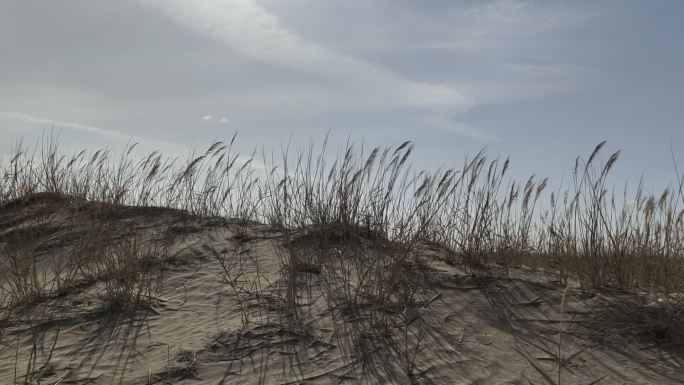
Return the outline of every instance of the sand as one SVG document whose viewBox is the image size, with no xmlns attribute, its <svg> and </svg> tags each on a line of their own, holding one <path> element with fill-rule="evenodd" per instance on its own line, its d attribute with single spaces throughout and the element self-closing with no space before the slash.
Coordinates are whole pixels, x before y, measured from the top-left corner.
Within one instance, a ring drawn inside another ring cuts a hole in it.
<svg viewBox="0 0 684 385">
<path fill-rule="evenodd" d="M 563 289 L 540 272 L 516 269 L 510 277 L 473 277 L 457 265 L 446 263 L 438 250 L 425 248 L 420 283 L 416 290 L 417 307 L 397 310 L 410 326 L 381 329 L 372 314 L 372 303 L 360 303 L 352 310 L 329 302 L 337 295 L 322 283 L 322 276 L 329 273 L 306 268 L 296 272 L 297 291 L 288 297 L 279 232 L 263 224 L 237 222 L 219 218 L 199 218 L 168 209 L 124 207 L 101 207 L 56 199 L 45 199 L 5 206 L 0 211 L 0 239 L 15 239 L 11 235 L 29 229 L 39 264 L 44 269 L 98 222 L 105 222 L 111 236 L 151 232 L 163 228 L 172 235 L 171 256 L 163 268 L 164 284 L 144 308 L 126 312 L 102 311 L 100 283 L 90 282 L 59 295 L 19 307 L 1 324 L 0 351 L 0 383 L 81 384 L 390 384 L 546 384 L 558 382 L 557 360 L 560 305 Z M 576 293 L 565 306 L 561 351 L 564 360 L 561 384 L 684 384 L 684 350 L 681 345 L 661 343 L 603 328 L 595 315 L 595 303 L 611 293 Z M 412 377 L 407 376 L 406 362 L 414 363 Z M 5 265 L 0 280 L 10 279 Z"/>
</svg>

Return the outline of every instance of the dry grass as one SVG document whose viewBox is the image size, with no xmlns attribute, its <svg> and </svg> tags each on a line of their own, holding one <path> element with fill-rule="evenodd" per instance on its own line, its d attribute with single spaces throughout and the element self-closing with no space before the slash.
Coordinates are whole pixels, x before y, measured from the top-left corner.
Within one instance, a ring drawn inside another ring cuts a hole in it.
<svg viewBox="0 0 684 385">
<path fill-rule="evenodd" d="M 117 241 L 103 247 L 98 258 L 95 259 L 92 268 L 92 273 L 101 283 L 99 295 L 107 311 L 114 310 L 119 311 L 134 310 L 146 305 L 155 299 L 155 294 L 159 292 L 163 283 L 164 275 L 164 261 L 169 256 L 167 239 L 148 241 L 137 235 L 133 235 Z"/>
<path fill-rule="evenodd" d="M 9 308 L 26 305 L 30 305 L 67 294 L 80 287 L 97 284 L 100 299 L 105 309 L 124 310 L 142 303 L 153 296 L 159 289 L 163 281 L 164 263 L 169 254 L 169 234 L 165 230 L 129 232 L 124 229 L 116 230 L 109 225 L 106 208 L 96 206 L 88 208 L 75 207 L 70 200 L 56 201 L 45 196 L 33 196 L 33 206 L 25 206 L 25 202 L 15 203 L 10 215 L 16 215 L 17 221 L 22 221 L 22 226 L 0 233 L 0 263 L 4 269 L 0 290 L 3 300 L 2 306 Z M 58 220 L 69 223 L 68 228 L 77 230 L 63 232 Z M 43 212 L 45 202 L 52 210 Z"/>
<path fill-rule="evenodd" d="M 217 215 L 269 223 L 289 232 L 307 228 L 341 237 L 359 234 L 369 238 L 382 238 L 410 245 L 430 241 L 449 247 L 456 258 L 477 273 L 485 273 L 494 262 L 507 268 L 528 264 L 555 270 L 563 284 L 567 278 L 578 278 L 585 288 L 611 286 L 627 289 L 649 287 L 667 293 L 681 291 L 682 253 L 684 242 L 683 178 L 677 176 L 674 186 L 657 195 L 646 195 L 640 184 L 631 195 L 626 187 L 621 195 L 605 183 L 620 153 L 614 152 L 603 164 L 599 160 L 604 143 L 599 144 L 585 161 L 577 157 L 571 185 L 562 193 L 545 194 L 548 180 L 531 178 L 522 183 L 506 179 L 510 161 L 488 160 L 481 153 L 465 161 L 460 169 L 429 171 L 414 170 L 410 164 L 412 145 L 407 142 L 395 148 L 375 148 L 367 153 L 351 144 L 346 146 L 337 160 L 328 165 L 326 144 L 316 154 L 313 146 L 292 156 L 287 148 L 279 161 L 270 160 L 263 169 L 254 166 L 253 157 L 244 158 L 232 151 L 234 138 L 229 143 L 217 142 L 202 153 L 184 160 L 166 158 L 157 152 L 140 157 L 134 153 L 135 145 L 128 146 L 118 157 L 107 151 L 81 152 L 70 157 L 60 156 L 54 140 L 30 150 L 19 144 L 12 159 L 1 165 L 0 202 L 5 204 L 40 193 L 50 193 L 77 201 L 177 208 L 201 216 Z M 29 282 L 22 285 L 39 295 L 40 290 Z M 29 280 L 38 278 L 22 273 Z"/>
<path fill-rule="evenodd" d="M 68 220 L 83 222 L 83 209 L 103 218 L 104 228 L 84 229 L 84 234 L 66 248 L 63 256 L 45 262 L 35 240 L 57 214 L 50 211 L 37 213 L 30 228 L 8 233 L 0 231 L 0 258 L 6 270 L 6 283 L 0 290 L 0 317 L 15 306 L 62 294 L 86 281 L 96 283 L 105 309 L 120 311 L 139 307 L 152 299 L 163 282 L 163 261 L 170 251 L 164 240 L 153 241 L 148 234 L 129 234 L 122 238 L 113 238 L 106 227 L 109 210 L 117 205 L 156 206 L 182 210 L 198 216 L 223 216 L 243 222 L 254 221 L 268 224 L 278 231 L 284 289 L 274 297 L 243 279 L 241 266 L 248 250 L 238 247 L 231 256 L 215 252 L 223 267 L 223 278 L 239 301 L 245 327 L 251 322 L 246 307 L 250 301 L 276 301 L 287 308 L 288 329 L 297 326 L 296 297 L 301 274 L 315 275 L 320 283 L 333 317 L 338 320 L 351 318 L 363 320 L 351 350 L 374 351 L 373 339 L 367 337 L 369 329 L 386 336 L 397 330 L 404 340 L 394 342 L 394 351 L 408 378 L 413 378 L 424 337 L 419 331 L 420 319 L 413 316 L 425 288 L 420 274 L 425 244 L 438 245 L 447 250 L 451 263 L 461 263 L 474 275 L 487 275 L 496 263 L 508 273 L 511 268 L 523 266 L 543 269 L 557 276 L 563 286 L 577 280 L 583 289 L 614 287 L 624 290 L 647 290 L 660 296 L 666 304 L 653 311 L 640 304 L 618 309 L 620 314 L 631 315 L 636 325 L 673 338 L 681 322 L 681 303 L 671 299 L 684 289 L 684 210 L 683 177 L 676 175 L 674 186 L 658 195 L 647 195 L 640 184 L 630 195 L 627 188 L 619 195 L 606 182 L 619 157 L 618 151 L 599 161 L 605 143 L 598 144 L 586 160 L 576 158 L 571 185 L 546 195 L 548 180 L 532 177 L 522 182 L 508 179 L 509 161 L 489 160 L 481 153 L 464 161 L 462 168 L 430 171 L 414 169 L 411 164 L 412 144 L 408 141 L 396 147 L 365 150 L 348 143 L 329 165 L 327 144 L 297 152 L 284 149 L 279 160 L 263 158 L 264 167 L 255 167 L 254 155 L 244 158 L 233 151 L 235 136 L 228 143 L 216 142 L 203 152 L 185 159 L 173 159 L 156 152 L 143 156 L 136 155 L 132 144 L 117 156 L 108 151 L 80 152 L 71 156 L 62 156 L 54 139 L 30 149 L 18 144 L 13 156 L 0 166 L 0 205 L 6 213 L 20 212 L 28 200 L 51 197 L 65 206 Z M 559 377 L 560 381 L 562 323 L 559 327 Z"/>
<path fill-rule="evenodd" d="M 302 229 L 313 229 L 323 237 L 359 237 L 397 241 L 405 250 L 391 262 L 401 264 L 419 243 L 432 242 L 448 247 L 457 262 L 467 265 L 474 273 L 485 274 L 493 262 L 508 268 L 527 264 L 555 271 L 563 285 L 568 278 L 578 279 L 584 288 L 611 286 L 627 290 L 646 287 L 667 294 L 682 290 L 684 237 L 683 180 L 677 173 L 674 186 L 658 195 L 648 196 L 639 184 L 634 192 L 618 194 L 605 183 L 620 154 L 615 151 L 603 164 L 598 160 L 605 143 L 598 144 L 586 160 L 576 159 L 571 186 L 562 193 L 545 194 L 548 180 L 531 178 L 522 183 L 508 179 L 509 159 L 488 161 L 482 153 L 465 161 L 460 169 L 430 171 L 414 170 L 410 163 L 413 146 L 409 141 L 394 148 L 375 148 L 367 152 L 348 143 L 337 158 L 329 165 L 327 144 L 294 153 L 285 148 L 279 161 L 263 159 L 264 168 L 254 166 L 255 159 L 233 152 L 234 136 L 229 143 L 216 142 L 204 152 L 184 160 L 168 158 L 157 152 L 139 157 L 133 143 L 117 156 L 109 151 L 80 152 L 71 156 L 61 156 L 56 140 L 52 136 L 32 149 L 19 143 L 12 157 L 0 165 L 0 204 L 6 205 L 45 192 L 77 202 L 99 202 L 111 205 L 159 206 L 181 209 L 200 216 L 219 215 L 239 219 L 266 222 L 283 229 L 289 239 Z M 32 267 L 30 251 L 5 249 L 5 258 L 11 262 L 15 282 L 12 291 L 23 297 L 40 297 L 45 289 Z"/>
</svg>

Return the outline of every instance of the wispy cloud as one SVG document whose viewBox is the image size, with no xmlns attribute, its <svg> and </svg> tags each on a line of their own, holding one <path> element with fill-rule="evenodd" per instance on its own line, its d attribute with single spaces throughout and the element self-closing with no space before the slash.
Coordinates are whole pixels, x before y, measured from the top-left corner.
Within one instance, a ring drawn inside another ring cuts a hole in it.
<svg viewBox="0 0 684 385">
<path fill-rule="evenodd" d="M 43 117 L 37 117 L 32 115 L 14 112 L 0 111 L 0 118 L 2 118 L 30 123 L 40 124 L 47 127 L 64 128 L 72 129 L 98 135 L 119 139 L 137 139 L 137 137 L 129 135 L 116 131 L 79 123 L 59 121 Z"/>
<path fill-rule="evenodd" d="M 143 0 L 162 9 L 175 20 L 201 33 L 221 41 L 239 53 L 258 60 L 316 76 L 336 85 L 339 91 L 349 93 L 348 102 L 364 103 L 370 107 L 413 107 L 429 109 L 467 109 L 473 104 L 468 96 L 450 86 L 410 80 L 384 67 L 320 45 L 309 42 L 283 26 L 277 16 L 269 12 L 254 0 Z"/>
<path fill-rule="evenodd" d="M 58 121 L 43 117 L 39 117 L 27 114 L 14 112 L 0 111 L 0 120 L 4 119 L 36 124 L 43 126 L 42 128 L 52 127 L 58 129 L 63 129 L 74 130 L 96 135 L 105 138 L 104 144 L 108 147 L 114 144 L 123 145 L 124 143 L 137 142 L 145 151 L 160 151 L 172 156 L 185 156 L 188 152 L 188 148 L 175 143 L 125 134 L 117 131 L 73 122 Z M 257 170 L 262 171 L 266 169 L 262 162 L 256 159 L 252 159 L 245 155 L 239 155 L 237 159 L 238 164 L 244 164 L 249 161 L 252 166 Z"/>
<path fill-rule="evenodd" d="M 160 150 L 166 153 L 180 155 L 187 152 L 187 148 L 181 146 L 172 142 L 154 139 L 128 134 L 113 130 L 74 122 L 70 122 L 55 120 L 44 117 L 38 117 L 33 115 L 22 113 L 4 111 L 0 111 L 0 120 L 4 119 L 39 125 L 41 129 L 49 128 L 53 128 L 61 132 L 64 130 L 75 131 L 94 135 L 101 139 L 94 141 L 100 145 L 107 147 L 115 145 L 123 145 L 130 142 L 140 143 L 140 146 L 151 151 L 154 150 Z"/>
</svg>

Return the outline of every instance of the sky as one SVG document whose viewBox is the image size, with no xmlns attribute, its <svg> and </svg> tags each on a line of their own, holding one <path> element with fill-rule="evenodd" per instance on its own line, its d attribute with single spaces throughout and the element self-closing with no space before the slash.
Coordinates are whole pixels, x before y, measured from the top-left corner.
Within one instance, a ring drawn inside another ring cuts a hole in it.
<svg viewBox="0 0 684 385">
<path fill-rule="evenodd" d="M 172 154 L 187 154 L 190 147 L 201 149 L 215 140 L 229 140 L 237 130 L 237 149 L 250 154 L 254 148 L 279 151 L 290 142 L 302 148 L 330 133 L 332 149 L 350 139 L 370 147 L 415 142 L 415 166 L 430 169 L 460 165 L 465 155 L 484 149 L 489 156 L 511 157 L 513 176 L 541 175 L 550 177 L 551 186 L 567 177 L 577 155 L 588 155 L 596 144 L 607 139 L 605 159 L 615 150 L 623 151 L 615 171 L 616 179 L 636 182 L 643 176 L 646 187 L 657 191 L 675 179 L 675 164 L 684 172 L 684 2 L 678 0 L 644 1 L 541 1 L 529 0 L 463 1 L 352 0 L 338 1 L 302 0 L 63 0 L 57 1 L 1 0 L 0 13 L 0 154 L 7 154 L 16 141 L 33 142 L 51 128 L 59 132 L 64 149 L 104 147 L 119 148 L 129 141 L 140 142 L 143 150 L 159 149 Z"/>
</svg>

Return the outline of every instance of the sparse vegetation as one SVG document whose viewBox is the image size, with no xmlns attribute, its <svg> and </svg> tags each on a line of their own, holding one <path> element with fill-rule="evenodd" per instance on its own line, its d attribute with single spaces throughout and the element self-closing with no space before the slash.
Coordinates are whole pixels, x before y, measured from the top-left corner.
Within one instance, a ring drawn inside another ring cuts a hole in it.
<svg viewBox="0 0 684 385">
<path fill-rule="evenodd" d="M 169 256 L 167 239 L 144 240 L 140 235 L 132 235 L 123 239 L 114 241 L 107 245 L 102 246 L 99 257 L 94 258 L 92 271 L 97 280 L 101 282 L 101 289 L 99 295 L 103 302 L 106 310 L 113 310 L 122 311 L 134 309 L 153 301 L 163 282 L 164 268 L 164 259 Z"/>
<path fill-rule="evenodd" d="M 481 153 L 465 161 L 460 169 L 425 171 L 411 167 L 412 144 L 408 141 L 394 148 L 375 148 L 368 152 L 349 143 L 330 165 L 327 145 L 292 154 L 287 148 L 279 161 L 240 156 L 233 151 L 235 136 L 228 143 L 216 142 L 201 154 L 180 161 L 155 152 L 139 158 L 131 144 L 118 156 L 103 150 L 62 156 L 54 139 L 40 145 L 40 152 L 18 145 L 13 156 L 0 165 L 0 205 L 6 215 L 15 215 L 34 202 L 30 226 L 0 232 L 0 263 L 4 271 L 0 291 L 0 331 L 13 308 L 55 298 L 83 285 L 94 285 L 106 311 L 136 310 L 152 301 L 163 283 L 165 262 L 171 253 L 167 232 L 132 229 L 122 233 L 110 231 L 110 219 L 121 206 L 172 208 L 200 217 L 224 216 L 243 226 L 248 222 L 268 224 L 275 234 L 281 262 L 281 277 L 266 287 L 257 282 L 263 276 L 257 259 L 252 257 L 246 229 L 236 236 L 235 250 L 211 250 L 221 266 L 220 275 L 237 300 L 243 326 L 238 338 L 249 338 L 255 305 L 269 308 L 256 318 L 271 319 L 277 312 L 281 333 L 305 333 L 297 302 L 304 281 L 318 284 L 336 329 L 355 322 L 354 342 L 345 348 L 363 361 L 382 342 L 369 336 L 369 330 L 385 336 L 398 335 L 391 345 L 408 379 L 415 379 L 421 349 L 428 343 L 419 309 L 440 297 L 425 284 L 430 278 L 423 275 L 426 249 L 439 247 L 445 263 L 462 265 L 473 276 L 487 276 L 521 267 L 541 270 L 568 288 L 576 281 L 584 291 L 610 287 L 632 292 L 647 291 L 663 300 L 656 307 L 633 304 L 620 309 L 642 328 L 651 329 L 656 336 L 680 337 L 681 303 L 674 298 L 682 293 L 684 273 L 684 178 L 676 174 L 676 185 L 658 195 L 648 196 L 640 184 L 631 195 L 626 187 L 620 196 L 607 185 L 608 176 L 620 156 L 616 151 L 604 162 L 599 161 L 605 143 L 598 144 L 586 160 L 576 158 L 571 185 L 562 193 L 546 193 L 549 180 L 531 177 L 523 182 L 508 179 L 509 161 L 489 160 Z M 60 243 L 61 254 L 47 257 L 37 239 L 51 232 Z M 82 234 L 66 236 L 53 224 L 55 218 L 82 224 Z M 558 329 L 558 383 L 561 383 L 564 295 Z M 247 258 L 252 258 L 252 274 L 244 273 Z"/>
<path fill-rule="evenodd" d="M 346 146 L 340 158 L 328 166 L 325 143 L 317 155 L 312 145 L 308 151 L 292 155 L 285 149 L 282 161 L 256 167 L 254 157 L 244 158 L 233 151 L 234 138 L 228 143 L 216 142 L 203 153 L 185 160 L 169 159 L 156 152 L 140 158 L 135 156 L 133 143 L 117 158 L 110 151 L 80 152 L 70 157 L 60 155 L 55 140 L 43 143 L 38 154 L 19 144 L 10 160 L 2 165 L 1 200 L 5 206 L 45 192 L 77 201 L 177 208 L 202 216 L 220 215 L 232 218 L 266 222 L 292 233 L 312 229 L 323 236 L 380 238 L 414 245 L 429 241 L 448 247 L 458 262 L 464 263 L 476 272 L 484 273 L 492 262 L 506 267 L 528 265 L 555 270 L 563 283 L 568 278 L 578 279 L 584 287 L 614 286 L 624 289 L 651 288 L 667 293 L 681 290 L 682 258 L 684 240 L 683 179 L 678 176 L 676 185 L 657 195 L 647 196 L 640 184 L 631 196 L 626 189 L 620 196 L 606 184 L 607 176 L 618 160 L 619 152 L 611 154 L 605 163 L 599 164 L 600 153 L 606 143 L 599 144 L 585 162 L 578 156 L 573 172 L 572 185 L 562 194 L 552 192 L 545 198 L 548 179 L 530 178 L 523 183 L 506 180 L 510 161 L 488 161 L 482 153 L 466 161 L 462 168 L 432 172 L 415 170 L 409 165 L 413 146 L 408 141 L 394 149 L 375 148 L 366 155 L 352 144 Z M 38 279 L 25 272 L 26 279 Z"/>
</svg>

